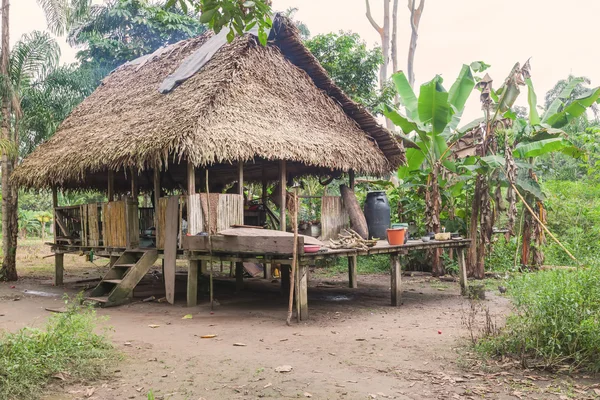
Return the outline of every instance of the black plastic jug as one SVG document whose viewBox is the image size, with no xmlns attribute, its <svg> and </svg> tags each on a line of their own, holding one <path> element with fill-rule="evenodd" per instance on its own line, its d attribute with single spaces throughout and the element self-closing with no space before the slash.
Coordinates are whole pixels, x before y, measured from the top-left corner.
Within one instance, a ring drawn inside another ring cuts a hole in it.
<svg viewBox="0 0 600 400">
<path fill-rule="evenodd" d="M 367 193 L 364 209 L 364 212 L 368 228 L 369 239 L 376 238 L 383 240 L 386 240 L 387 236 L 387 230 L 390 226 L 391 220 L 389 203 L 386 195 L 384 191 L 373 191 Z"/>
</svg>

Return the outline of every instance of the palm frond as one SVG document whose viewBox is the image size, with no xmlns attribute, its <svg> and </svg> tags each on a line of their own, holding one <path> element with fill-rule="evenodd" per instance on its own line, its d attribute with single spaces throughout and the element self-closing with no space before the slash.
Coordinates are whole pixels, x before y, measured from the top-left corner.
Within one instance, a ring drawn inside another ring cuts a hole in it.
<svg viewBox="0 0 600 400">
<path fill-rule="evenodd" d="M 47 32 L 33 31 L 22 36 L 20 40 L 16 43 L 10 55 L 10 78 L 15 89 L 22 86 L 22 82 L 28 80 L 30 81 L 42 78 L 50 71 L 54 69 L 58 64 L 60 56 L 60 49 L 58 44 L 54 38 Z"/>
<path fill-rule="evenodd" d="M 42 8 L 46 16 L 48 28 L 52 33 L 61 36 L 66 34 L 70 28 L 87 16 L 91 6 L 91 0 L 37 0 L 38 3 Z"/>
</svg>

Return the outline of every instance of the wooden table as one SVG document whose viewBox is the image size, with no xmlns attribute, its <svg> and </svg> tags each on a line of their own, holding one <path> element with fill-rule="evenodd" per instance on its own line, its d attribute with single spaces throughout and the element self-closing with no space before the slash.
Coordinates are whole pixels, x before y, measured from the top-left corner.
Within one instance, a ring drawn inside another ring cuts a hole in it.
<svg viewBox="0 0 600 400">
<path fill-rule="evenodd" d="M 380 241 L 374 246 L 367 250 L 349 249 L 332 249 L 326 248 L 316 253 L 304 253 L 299 255 L 295 284 L 297 288 L 296 295 L 297 308 L 301 320 L 306 320 L 308 316 L 308 299 L 307 295 L 309 267 L 314 266 L 317 260 L 335 257 L 348 257 L 349 283 L 350 288 L 357 288 L 357 256 L 366 256 L 378 254 L 390 254 L 391 290 L 391 306 L 398 306 L 402 305 L 401 290 L 401 275 L 400 256 L 406 254 L 410 251 L 438 249 L 456 249 L 457 253 L 461 291 L 464 295 L 467 291 L 467 280 L 465 258 L 465 251 L 471 244 L 471 239 L 461 239 L 459 240 L 437 241 L 424 242 L 420 241 L 409 241 L 404 245 L 389 245 L 387 241 Z M 186 252 L 186 258 L 191 260 L 236 262 L 238 266 L 245 262 L 280 264 L 288 268 L 281 268 L 282 276 L 281 283 L 283 292 L 289 289 L 289 272 L 291 265 L 292 254 L 274 253 L 266 254 L 257 250 L 233 253 L 215 252 L 210 257 L 206 252 L 190 251 Z M 236 276 L 238 283 L 242 283 L 243 268 L 236 268 Z M 188 306 L 196 306 L 196 299 L 188 297 Z M 188 286 L 195 283 L 188 281 Z"/>
</svg>

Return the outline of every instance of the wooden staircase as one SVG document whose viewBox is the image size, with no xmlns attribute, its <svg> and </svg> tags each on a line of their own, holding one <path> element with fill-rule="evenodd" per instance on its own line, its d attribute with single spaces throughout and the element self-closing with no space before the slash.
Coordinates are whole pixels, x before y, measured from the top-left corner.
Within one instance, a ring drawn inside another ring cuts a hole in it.
<svg viewBox="0 0 600 400">
<path fill-rule="evenodd" d="M 133 249 L 131 250 L 126 250 L 116 261 L 95 289 L 93 289 L 90 295 L 86 300 L 97 302 L 103 307 L 116 306 L 127 302 L 133 297 L 133 290 L 152 266 L 159 256 L 157 250 L 147 250 Z"/>
</svg>

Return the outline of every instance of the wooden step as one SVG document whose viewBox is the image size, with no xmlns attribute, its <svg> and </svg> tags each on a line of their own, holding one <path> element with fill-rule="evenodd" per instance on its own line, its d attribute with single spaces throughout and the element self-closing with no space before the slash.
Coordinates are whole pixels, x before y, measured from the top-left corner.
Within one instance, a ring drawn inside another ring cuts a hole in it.
<svg viewBox="0 0 600 400">
<path fill-rule="evenodd" d="M 108 296 L 103 296 L 105 297 L 86 297 L 86 300 L 99 302 L 100 303 L 107 303 L 108 301 Z"/>
<path fill-rule="evenodd" d="M 120 279 L 108 279 L 106 280 L 101 281 L 103 282 L 115 284 L 118 284 L 122 282 L 122 280 Z"/>
<path fill-rule="evenodd" d="M 131 264 L 116 264 L 112 267 L 130 268 L 132 268 L 137 264 L 133 263 Z"/>
</svg>

